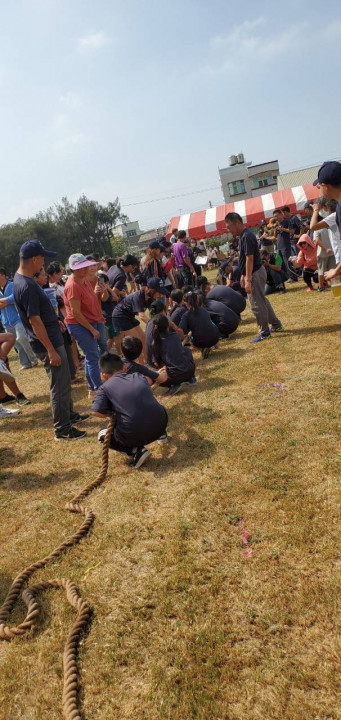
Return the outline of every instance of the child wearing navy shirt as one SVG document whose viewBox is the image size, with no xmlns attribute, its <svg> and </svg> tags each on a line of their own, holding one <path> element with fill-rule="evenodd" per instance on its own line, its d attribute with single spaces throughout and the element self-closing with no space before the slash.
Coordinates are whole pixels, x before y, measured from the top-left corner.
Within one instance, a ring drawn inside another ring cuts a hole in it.
<svg viewBox="0 0 341 720">
<path fill-rule="evenodd" d="M 171 292 L 171 298 L 173 305 L 170 314 L 170 318 L 175 325 L 179 326 L 181 319 L 183 315 L 187 310 L 186 306 L 183 303 L 183 294 L 184 294 L 182 290 L 177 289 Z"/>
<path fill-rule="evenodd" d="M 168 318 L 165 314 L 159 314 L 152 317 L 152 353 L 154 364 L 159 368 L 164 367 L 166 372 L 166 380 L 161 384 L 169 388 L 165 395 L 172 395 L 180 389 L 180 385 L 185 382 L 192 384 L 196 384 L 194 373 L 195 373 L 195 365 L 191 351 L 188 347 L 184 347 L 179 334 L 171 328 Z"/>
<path fill-rule="evenodd" d="M 127 374 L 131 374 L 135 372 L 138 372 L 146 377 L 150 385 L 156 382 L 160 381 L 160 374 L 155 370 L 147 366 L 137 362 L 136 361 L 140 356 L 142 352 L 142 343 L 139 338 L 132 336 L 125 336 L 122 341 L 122 358 Z"/>
<path fill-rule="evenodd" d="M 97 417 L 103 418 L 115 415 L 115 423 L 110 444 L 111 448 L 127 455 L 133 468 L 140 468 L 146 461 L 152 453 L 144 446 L 157 440 L 161 442 L 167 441 L 167 435 L 166 431 L 168 420 L 167 412 L 163 406 L 158 403 L 149 386 L 146 378 L 137 372 L 130 374 L 123 372 L 123 361 L 117 353 L 104 353 L 100 359 L 100 366 L 103 383 L 98 390 L 92 406 L 92 414 Z M 98 437 L 99 441 L 103 442 L 107 430 L 100 430 Z"/>
<path fill-rule="evenodd" d="M 195 292 L 189 291 L 184 296 L 184 301 L 187 311 L 182 317 L 179 328 L 183 330 L 185 334 L 191 333 L 194 345 L 202 350 L 202 356 L 205 360 L 209 356 L 211 348 L 216 345 L 220 337 L 220 333 L 217 327 L 212 321 L 208 312 L 205 308 L 199 306 L 198 298 Z"/>
</svg>

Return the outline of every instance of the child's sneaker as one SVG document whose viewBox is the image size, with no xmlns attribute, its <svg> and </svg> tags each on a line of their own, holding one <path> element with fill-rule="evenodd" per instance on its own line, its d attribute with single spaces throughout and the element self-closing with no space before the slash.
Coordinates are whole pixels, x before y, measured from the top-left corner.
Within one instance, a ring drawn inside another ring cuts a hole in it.
<svg viewBox="0 0 341 720">
<path fill-rule="evenodd" d="M 9 417 L 18 415 L 20 412 L 20 410 L 18 409 L 10 409 L 4 408 L 0 403 L 0 419 L 4 419 Z"/>
<path fill-rule="evenodd" d="M 282 325 L 280 326 L 275 328 L 273 327 L 270 328 L 270 333 L 278 333 L 285 332 L 285 330 L 283 326 Z"/>
<path fill-rule="evenodd" d="M 196 385 L 197 384 L 197 380 L 195 376 L 194 376 L 188 381 L 187 382 L 188 384 L 192 386 Z"/>
<path fill-rule="evenodd" d="M 16 403 L 21 406 L 24 405 L 30 404 L 30 400 L 26 398 L 24 394 L 22 393 L 18 393 L 18 394 L 16 397 Z"/>
<path fill-rule="evenodd" d="M 158 438 L 158 442 L 160 445 L 165 444 L 168 442 L 168 437 L 167 432 L 166 432 Z"/>
<path fill-rule="evenodd" d="M 150 457 L 151 453 L 148 449 L 144 447 L 141 447 L 137 449 L 137 450 L 134 454 L 132 462 L 132 467 L 136 469 L 140 468 L 148 459 Z"/>
<path fill-rule="evenodd" d="M 164 396 L 171 396 L 175 394 L 180 391 L 181 385 L 182 384 L 176 384 L 172 386 L 164 393 Z"/>
</svg>

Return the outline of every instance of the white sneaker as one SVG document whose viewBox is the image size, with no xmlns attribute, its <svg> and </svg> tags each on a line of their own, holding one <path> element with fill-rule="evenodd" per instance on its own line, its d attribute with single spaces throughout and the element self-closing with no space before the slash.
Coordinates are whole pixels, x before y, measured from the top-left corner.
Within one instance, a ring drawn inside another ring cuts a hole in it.
<svg viewBox="0 0 341 720">
<path fill-rule="evenodd" d="M 8 417 L 17 415 L 21 412 L 20 411 L 19 409 L 10 409 L 4 408 L 0 403 L 0 419 L 3 418 L 3 419 Z"/>
<path fill-rule="evenodd" d="M 5 362 L 1 359 L 0 360 L 0 380 L 3 381 L 14 381 L 14 377 L 10 371 L 8 369 Z"/>
</svg>

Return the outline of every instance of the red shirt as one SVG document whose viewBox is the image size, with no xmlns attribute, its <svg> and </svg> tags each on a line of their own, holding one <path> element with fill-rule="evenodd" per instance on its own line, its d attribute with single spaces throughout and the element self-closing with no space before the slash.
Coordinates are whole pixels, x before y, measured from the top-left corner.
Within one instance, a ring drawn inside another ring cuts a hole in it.
<svg viewBox="0 0 341 720">
<path fill-rule="evenodd" d="M 80 301 L 80 311 L 90 323 L 97 322 L 103 323 L 103 318 L 99 301 L 94 291 L 90 281 L 86 279 L 83 283 L 78 282 L 72 274 L 66 282 L 64 290 L 64 300 L 66 311 L 65 324 L 78 324 L 78 321 L 74 317 L 70 305 L 70 300 L 76 300 Z"/>
</svg>

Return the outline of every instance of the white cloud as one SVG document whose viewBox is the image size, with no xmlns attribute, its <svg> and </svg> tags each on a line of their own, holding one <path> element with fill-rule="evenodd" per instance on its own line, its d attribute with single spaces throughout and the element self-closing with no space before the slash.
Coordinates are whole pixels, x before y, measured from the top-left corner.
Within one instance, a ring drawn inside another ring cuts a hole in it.
<svg viewBox="0 0 341 720">
<path fill-rule="evenodd" d="M 224 36 L 213 37 L 210 42 L 211 51 L 215 56 L 200 70 L 203 74 L 208 75 L 225 74 L 232 71 L 237 74 L 253 68 L 261 63 L 292 52 L 301 45 L 302 39 L 305 35 L 307 27 L 306 23 L 293 25 L 284 31 L 275 34 L 272 26 L 269 33 L 270 26 L 265 17 L 259 17 L 253 20 L 248 20 L 232 28 L 229 33 Z"/>
<path fill-rule="evenodd" d="M 69 109 L 77 109 L 81 107 L 82 105 L 82 101 L 79 95 L 71 91 L 67 91 L 67 92 L 61 95 L 59 99 L 60 103 L 65 107 Z"/>
<path fill-rule="evenodd" d="M 85 54 L 93 52 L 101 49 L 109 43 L 109 39 L 105 32 L 101 31 L 89 34 L 81 37 L 76 40 L 76 45 L 78 52 Z"/>
<path fill-rule="evenodd" d="M 62 153 L 68 153 L 80 145 L 84 145 L 88 138 L 83 133 L 79 132 L 73 132 L 60 137 L 56 140 L 53 145 L 54 149 L 57 154 Z"/>
<path fill-rule="evenodd" d="M 59 113 L 53 118 L 52 123 L 52 128 L 57 131 L 64 128 L 68 125 L 68 118 L 67 114 L 63 113 Z"/>
<path fill-rule="evenodd" d="M 325 37 L 330 39 L 341 38 L 341 19 L 336 19 L 338 20 L 335 20 L 324 28 L 323 34 Z"/>
</svg>

